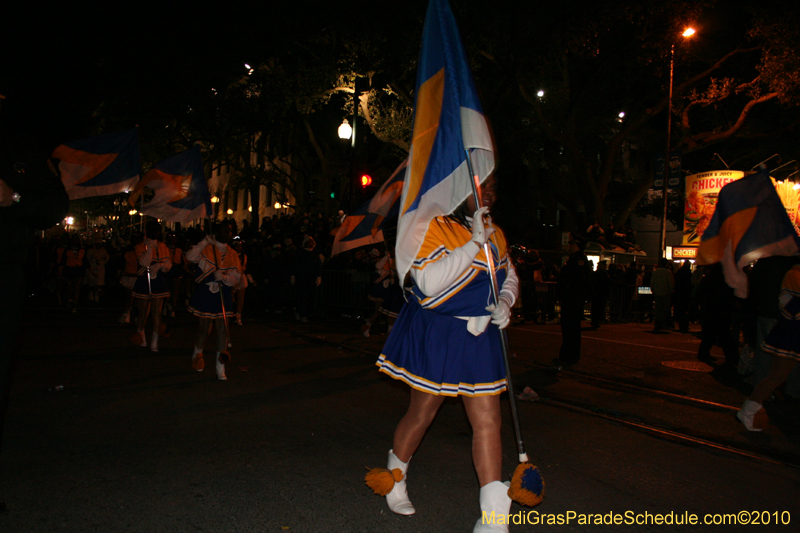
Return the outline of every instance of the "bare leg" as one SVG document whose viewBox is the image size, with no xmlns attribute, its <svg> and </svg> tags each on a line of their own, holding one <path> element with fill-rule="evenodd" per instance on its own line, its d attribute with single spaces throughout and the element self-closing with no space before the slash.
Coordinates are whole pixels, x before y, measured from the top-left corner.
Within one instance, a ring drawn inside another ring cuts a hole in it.
<svg viewBox="0 0 800 533">
<path fill-rule="evenodd" d="M 129 314 L 131 310 L 133 303 L 134 298 L 133 297 L 132 292 L 129 288 L 124 288 L 125 293 L 124 300 L 126 303 L 123 314 Z"/>
<path fill-rule="evenodd" d="M 501 427 L 502 423 L 501 418 L 499 395 L 492 396 L 462 397 L 473 432 L 472 448 L 473 460 L 481 488 L 489 483 L 501 480 L 502 460 Z"/>
<path fill-rule="evenodd" d="M 393 452 L 398 459 L 403 462 L 408 462 L 418 447 L 427 429 L 435 417 L 444 399 L 444 396 L 437 396 L 412 389 L 409 407 L 407 412 L 399 423 L 395 431 L 393 443 Z"/>
<path fill-rule="evenodd" d="M 241 320 L 242 316 L 246 287 L 238 290 L 233 293 L 234 297 L 238 323 L 241 324 Z"/>
<path fill-rule="evenodd" d="M 164 298 L 156 298 L 152 300 L 153 320 L 153 333 L 159 333 L 161 322 L 161 315 Z"/>
<path fill-rule="evenodd" d="M 207 338 L 210 332 L 212 325 L 213 319 L 200 317 L 199 320 L 199 327 L 198 334 L 195 345 L 198 350 L 202 352 Z"/>
<path fill-rule="evenodd" d="M 224 318 L 218 318 L 214 320 L 216 329 L 217 337 L 217 351 L 222 352 L 227 352 L 227 338 L 225 329 Z"/>
<path fill-rule="evenodd" d="M 790 358 L 773 355 L 770 371 L 768 375 L 756 385 L 749 399 L 759 404 L 763 404 L 764 400 L 779 386 L 785 381 L 797 364 L 796 360 Z"/>
<path fill-rule="evenodd" d="M 72 294 L 71 296 L 76 306 L 78 304 L 80 296 L 80 291 L 82 283 L 84 278 L 80 278 L 80 279 L 73 281 Z"/>
<path fill-rule="evenodd" d="M 149 312 L 150 300 L 142 298 L 137 298 L 137 302 L 139 313 L 137 319 L 137 327 L 139 331 L 143 331 L 145 329 L 147 317 Z"/>
<path fill-rule="evenodd" d="M 382 302 L 374 302 L 375 308 L 373 314 L 366 320 L 371 324 L 375 324 L 378 319 L 380 315 L 380 306 Z"/>
</svg>

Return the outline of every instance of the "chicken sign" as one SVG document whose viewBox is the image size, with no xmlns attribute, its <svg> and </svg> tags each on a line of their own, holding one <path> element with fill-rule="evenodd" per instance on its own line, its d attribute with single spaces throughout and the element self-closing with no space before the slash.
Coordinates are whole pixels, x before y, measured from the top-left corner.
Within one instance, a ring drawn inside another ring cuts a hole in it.
<svg viewBox="0 0 800 533">
<path fill-rule="evenodd" d="M 695 174 L 686 177 L 685 184 L 685 195 L 683 245 L 699 245 L 702 237 L 716 209 L 716 204 L 720 189 L 729 183 L 737 180 L 753 172 L 748 172 L 732 170 L 722 170 Z M 792 182 L 777 182 L 773 178 L 773 182 L 790 219 L 797 229 L 800 218 L 800 190 L 795 189 Z"/>
</svg>

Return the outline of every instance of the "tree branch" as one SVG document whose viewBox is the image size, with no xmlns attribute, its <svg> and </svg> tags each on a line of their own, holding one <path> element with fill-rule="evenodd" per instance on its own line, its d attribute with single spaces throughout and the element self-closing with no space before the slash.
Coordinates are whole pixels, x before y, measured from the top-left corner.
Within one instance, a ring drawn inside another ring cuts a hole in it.
<svg viewBox="0 0 800 533">
<path fill-rule="evenodd" d="M 687 140 L 687 151 L 692 151 L 708 145 L 728 139 L 737 133 L 743 126 L 752 108 L 759 104 L 772 100 L 778 97 L 778 92 L 772 92 L 758 98 L 750 100 L 743 108 L 736 122 L 729 129 L 719 132 L 705 132 L 694 135 Z"/>
<path fill-rule="evenodd" d="M 368 103 L 369 99 L 369 93 L 362 93 L 359 97 L 359 107 L 366 122 L 375 137 L 384 142 L 393 143 L 407 152 L 409 152 L 409 147 L 408 143 L 399 139 L 389 139 L 378 131 L 375 126 L 375 121 L 371 114 Z"/>
</svg>

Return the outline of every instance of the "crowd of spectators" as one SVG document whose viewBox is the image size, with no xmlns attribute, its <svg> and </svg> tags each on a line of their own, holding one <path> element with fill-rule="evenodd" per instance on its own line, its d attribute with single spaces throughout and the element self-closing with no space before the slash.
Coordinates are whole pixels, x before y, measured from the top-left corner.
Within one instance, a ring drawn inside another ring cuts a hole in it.
<svg viewBox="0 0 800 533">
<path fill-rule="evenodd" d="M 693 268 L 687 261 L 681 267 L 667 260 L 658 265 L 640 264 L 635 260 L 626 265 L 602 261 L 593 272 L 591 291 L 586 296 L 586 312 L 593 328 L 620 322 L 654 322 L 654 332 L 671 332 L 689 333 L 692 323 L 702 326 L 699 360 L 711 363 L 710 348 L 714 345 L 722 347 L 726 358 L 721 368 L 728 374 L 765 374 L 765 364 L 757 346 L 764 335 L 760 323 L 776 319 L 759 304 L 759 295 L 775 293 L 758 288 L 749 302 L 735 298 L 723 279 L 719 265 Z M 384 243 L 331 256 L 336 230 L 344 218 L 340 215 L 294 214 L 263 219 L 258 227 L 246 221 L 234 225 L 236 237 L 232 243 L 245 266 L 244 281 L 236 292 L 237 324 L 248 308 L 258 313 L 285 314 L 305 322 L 313 304 L 312 297 L 321 280 L 320 271 L 350 272 L 347 278 L 334 278 L 352 298 L 363 300 L 364 311 L 352 312 L 352 316 L 367 319 L 360 328 L 370 330 L 369 310 L 380 307 L 368 301 L 370 283 L 379 275 L 375 263 L 387 257 Z M 106 306 L 119 306 L 121 322 L 132 322 L 130 285 L 138 268 L 133 248 L 142 240 L 142 232 L 136 227 L 120 232 L 98 227 L 88 232 L 63 232 L 39 240 L 30 250 L 27 294 L 74 312 L 103 301 Z M 537 323 L 554 323 L 560 319 L 556 285 L 563 259 L 563 252 L 538 251 L 512 245 L 510 252 L 521 282 L 521 294 L 515 316 Z M 169 317 L 185 307 L 193 291 L 194 266 L 186 261 L 185 252 L 207 235 L 202 225 L 166 230 L 165 241 L 171 250 L 179 249 L 184 260 L 176 261 L 170 276 L 170 294 L 163 313 Z M 792 392 L 800 396 L 800 375 L 790 380 Z M 767 283 L 758 280 L 780 280 L 780 275 L 758 276 L 755 285 Z M 248 306 L 244 306 L 244 287 L 248 287 Z M 355 278 L 364 283 L 350 283 Z"/>
<path fill-rule="evenodd" d="M 374 268 L 368 249 L 357 249 L 331 257 L 335 231 L 341 222 L 341 217 L 334 215 L 326 218 L 319 214 L 289 215 L 263 219 L 257 227 L 247 221 L 238 224 L 233 220 L 235 238 L 232 244 L 242 258 L 245 274 L 240 293 L 248 285 L 252 308 L 268 312 L 294 312 L 299 304 L 303 314 L 308 306 L 308 292 L 294 290 L 293 282 L 300 284 L 311 276 L 314 286 L 318 276 L 313 265 L 315 257 L 320 268 L 371 272 Z M 130 288 L 138 269 L 134 248 L 143 238 L 140 226 L 117 231 L 107 228 L 94 228 L 89 231 L 63 231 L 38 240 L 30 251 L 28 294 L 44 302 L 52 302 L 72 312 L 79 312 L 81 308 L 101 302 L 120 306 L 120 322 L 130 322 L 131 304 Z M 170 282 L 170 296 L 165 305 L 164 314 L 174 316 L 176 310 L 184 307 L 193 290 L 194 266 L 185 259 L 186 252 L 206 236 L 204 224 L 167 229 L 163 238 L 173 255 L 174 266 L 168 274 Z M 244 302 L 241 298 L 237 303 L 240 321 Z M 298 303 L 296 292 L 302 292 Z"/>
</svg>

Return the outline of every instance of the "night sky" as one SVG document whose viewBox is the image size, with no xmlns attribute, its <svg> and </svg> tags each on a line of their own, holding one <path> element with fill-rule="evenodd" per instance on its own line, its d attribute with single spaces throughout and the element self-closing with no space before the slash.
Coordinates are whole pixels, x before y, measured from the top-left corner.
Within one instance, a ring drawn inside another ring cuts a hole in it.
<svg viewBox="0 0 800 533">
<path fill-rule="evenodd" d="M 52 8 L 31 5 L 15 6 L 21 12 L 11 17 L 7 8 L 0 33 L 0 93 L 5 96 L 0 113 L 0 138 L 5 142 L 25 141 L 47 151 L 66 141 L 91 135 L 91 115 L 100 101 L 111 98 L 144 100 L 177 93 L 189 86 L 208 88 L 247 62 L 256 63 L 284 38 L 351 18 L 342 5 L 302 1 L 256 3 L 218 2 L 207 8 L 196 3 L 184 11 L 162 1 L 156 9 L 147 8 L 143 2 L 120 8 L 120 3 L 107 4 L 100 10 L 76 7 L 76 3 L 61 3 Z M 367 2 L 349 2 L 348 8 L 354 9 Z M 423 15 L 425 2 L 420 2 Z"/>
</svg>

